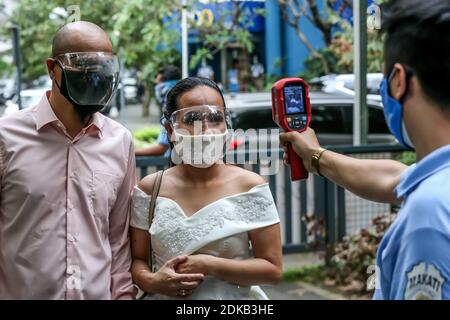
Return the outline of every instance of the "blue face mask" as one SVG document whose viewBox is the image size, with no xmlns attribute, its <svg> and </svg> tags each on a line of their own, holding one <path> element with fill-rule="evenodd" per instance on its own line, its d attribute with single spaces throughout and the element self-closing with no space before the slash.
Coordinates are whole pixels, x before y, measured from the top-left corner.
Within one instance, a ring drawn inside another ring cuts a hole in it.
<svg viewBox="0 0 450 320">
<path fill-rule="evenodd" d="M 407 74 L 407 84 L 405 93 L 400 101 L 395 100 L 389 93 L 389 83 L 392 78 L 394 74 L 395 70 L 393 70 L 389 77 L 384 78 L 380 85 L 380 94 L 382 98 L 382 102 L 384 107 L 384 113 L 386 122 L 391 132 L 394 136 L 402 145 L 411 150 L 414 150 L 414 146 L 410 139 L 405 127 L 403 119 L 403 100 L 407 93 L 409 80 L 410 80 L 411 74 Z"/>
</svg>

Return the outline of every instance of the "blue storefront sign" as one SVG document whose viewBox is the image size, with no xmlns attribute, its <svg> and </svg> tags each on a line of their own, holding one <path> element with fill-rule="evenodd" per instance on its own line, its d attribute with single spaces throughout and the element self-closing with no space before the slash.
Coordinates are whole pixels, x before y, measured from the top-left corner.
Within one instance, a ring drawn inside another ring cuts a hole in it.
<svg viewBox="0 0 450 320">
<path fill-rule="evenodd" d="M 245 1 L 226 1 L 210 3 L 205 3 L 199 2 L 194 5 L 193 12 L 190 13 L 195 21 L 194 25 L 191 26 L 190 33 L 194 35 L 196 34 L 196 26 L 201 27 L 207 27 L 215 25 L 220 21 L 223 25 L 228 26 L 226 25 L 232 26 L 234 22 L 233 20 L 238 9 L 242 13 L 239 17 L 245 17 L 245 20 L 240 22 L 240 27 L 247 26 L 247 31 L 254 32 L 264 32 L 264 18 L 259 11 L 264 9 L 265 5 L 265 1 L 257 0 L 249 0 Z"/>
</svg>

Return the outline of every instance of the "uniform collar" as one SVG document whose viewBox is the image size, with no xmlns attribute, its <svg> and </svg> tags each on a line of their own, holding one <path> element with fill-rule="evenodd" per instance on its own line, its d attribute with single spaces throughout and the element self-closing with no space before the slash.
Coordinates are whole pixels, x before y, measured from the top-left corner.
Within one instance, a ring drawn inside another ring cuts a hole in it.
<svg viewBox="0 0 450 320">
<path fill-rule="evenodd" d="M 35 115 L 36 123 L 36 130 L 38 131 L 48 124 L 53 123 L 60 123 L 51 106 L 48 99 L 50 95 L 51 91 L 47 91 L 45 95 L 41 99 L 34 111 Z M 100 138 L 102 137 L 102 130 L 104 122 L 104 117 L 97 112 L 93 115 L 92 119 L 88 125 L 83 129 L 83 131 L 96 136 Z"/>
<path fill-rule="evenodd" d="M 397 197 L 402 198 L 413 191 L 420 183 L 429 177 L 446 168 L 450 166 L 450 145 L 447 145 L 437 149 L 428 155 L 423 159 L 416 164 L 407 169 L 407 171 L 403 173 L 400 184 L 396 188 Z"/>
</svg>

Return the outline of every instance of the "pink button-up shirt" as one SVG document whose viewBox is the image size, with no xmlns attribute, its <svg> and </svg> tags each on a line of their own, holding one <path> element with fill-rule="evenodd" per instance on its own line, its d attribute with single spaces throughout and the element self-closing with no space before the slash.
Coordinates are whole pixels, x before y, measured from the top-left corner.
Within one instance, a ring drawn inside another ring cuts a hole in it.
<svg viewBox="0 0 450 320">
<path fill-rule="evenodd" d="M 97 113 L 89 125 L 72 140 L 55 114 L 48 101 L 49 91 L 38 105 L 0 119 L 0 299 L 107 299 L 132 298 L 132 286 L 130 270 L 131 262 L 128 232 L 131 194 L 135 181 L 135 163 L 131 134 L 119 124 Z"/>
</svg>

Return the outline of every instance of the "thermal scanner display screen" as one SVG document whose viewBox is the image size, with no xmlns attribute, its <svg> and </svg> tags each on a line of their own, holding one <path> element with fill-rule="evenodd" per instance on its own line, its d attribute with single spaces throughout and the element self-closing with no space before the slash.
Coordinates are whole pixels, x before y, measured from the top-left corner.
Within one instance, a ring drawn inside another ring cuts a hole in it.
<svg viewBox="0 0 450 320">
<path fill-rule="evenodd" d="M 303 113 L 305 113 L 305 109 L 304 98 L 303 88 L 300 86 L 297 85 L 293 86 L 287 86 L 282 90 L 284 90 L 285 112 L 288 115 Z"/>
</svg>

